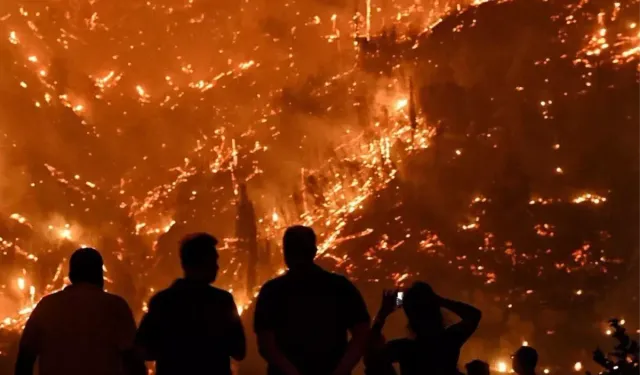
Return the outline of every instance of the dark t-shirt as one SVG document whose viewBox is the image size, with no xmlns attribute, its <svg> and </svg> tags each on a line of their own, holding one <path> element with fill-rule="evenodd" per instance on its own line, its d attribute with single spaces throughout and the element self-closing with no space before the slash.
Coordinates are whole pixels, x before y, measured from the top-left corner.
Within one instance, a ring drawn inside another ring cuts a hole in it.
<svg viewBox="0 0 640 375">
<path fill-rule="evenodd" d="M 160 292 L 151 299 L 148 312 L 141 322 L 137 336 L 137 342 L 145 350 L 146 360 L 156 360 L 157 375 L 206 375 L 210 374 L 221 375 L 231 375 L 230 356 L 240 345 L 244 350 L 245 340 L 244 333 L 236 305 L 231 294 L 223 290 L 204 284 L 181 279 L 176 281 L 170 288 Z"/>
<path fill-rule="evenodd" d="M 275 335 L 278 346 L 302 375 L 328 375 L 335 369 L 345 352 L 348 342 L 348 330 L 360 323 L 369 323 L 369 316 L 364 301 L 355 286 L 344 277 L 325 271 L 315 266 L 312 270 L 298 273 L 291 272 L 267 282 L 262 288 L 257 301 L 254 324 L 255 332 L 272 331 Z M 268 375 L 281 375 L 280 370 L 269 364 Z"/>
<path fill-rule="evenodd" d="M 421 375 L 427 373 L 435 375 L 454 375 L 458 374 L 457 367 L 461 347 L 461 343 L 454 338 L 444 334 L 443 339 L 435 343 L 427 344 L 422 344 L 414 340 L 408 339 L 403 339 L 393 340 L 388 343 L 386 349 L 390 358 L 399 363 L 400 369 L 402 375 Z"/>
<path fill-rule="evenodd" d="M 426 374 L 439 375 L 455 375 L 460 374 L 457 367 L 461 349 L 470 335 L 464 326 L 458 324 L 450 327 L 443 332 L 441 336 L 425 342 L 406 338 L 393 340 L 386 343 L 382 352 L 374 354 L 367 359 L 366 375 L 383 375 L 394 374 L 391 363 L 399 363 L 401 375 L 422 375 Z"/>
</svg>

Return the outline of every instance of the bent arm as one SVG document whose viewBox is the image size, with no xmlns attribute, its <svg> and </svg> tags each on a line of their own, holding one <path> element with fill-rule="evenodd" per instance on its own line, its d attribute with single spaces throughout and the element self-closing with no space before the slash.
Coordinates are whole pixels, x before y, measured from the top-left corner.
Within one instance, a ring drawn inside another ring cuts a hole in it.
<svg viewBox="0 0 640 375">
<path fill-rule="evenodd" d="M 142 318 L 136 333 L 135 340 L 135 345 L 136 351 L 144 361 L 155 361 L 157 358 L 159 345 L 160 347 L 161 338 L 159 334 L 163 329 L 162 323 L 163 319 L 162 316 L 163 306 L 158 304 L 158 303 L 154 296 L 149 302 L 147 312 Z"/>
<path fill-rule="evenodd" d="M 480 310 L 470 305 L 457 301 L 441 298 L 440 302 L 441 306 L 453 312 L 461 318 L 461 322 L 458 323 L 449 328 L 453 332 L 458 334 L 461 341 L 465 341 L 474 333 L 478 326 L 482 316 L 482 314 Z"/>
<path fill-rule="evenodd" d="M 262 331 L 257 333 L 258 339 L 258 346 L 259 354 L 270 364 L 277 367 L 284 375 L 299 375 L 298 371 L 279 348 L 276 341 L 274 332 L 270 331 Z"/>
<path fill-rule="evenodd" d="M 136 324 L 131 310 L 128 305 L 123 299 L 119 299 L 118 313 L 120 325 L 120 330 L 118 339 L 121 358 L 126 375 L 147 375 L 147 369 L 144 362 L 144 357 L 140 350 L 137 349 L 135 344 L 136 340 Z"/>
<path fill-rule="evenodd" d="M 333 373 L 335 375 L 345 375 L 350 374 L 353 369 L 365 353 L 366 348 L 370 335 L 370 319 L 365 302 L 357 288 L 348 280 L 344 279 L 344 283 L 341 288 L 343 301 L 341 307 L 345 313 L 351 337 L 345 353 Z"/>
<path fill-rule="evenodd" d="M 350 340 L 346 351 L 333 374 L 336 375 L 343 375 L 350 374 L 353 369 L 357 364 L 364 354 L 369 337 L 369 324 L 366 322 L 355 325 L 351 330 L 351 340 Z"/>
<path fill-rule="evenodd" d="M 244 359 L 246 355 L 246 339 L 244 330 L 237 307 L 232 297 L 231 304 L 231 323 L 227 334 L 228 336 L 226 341 L 229 343 L 229 355 L 235 360 L 240 361 Z"/>
</svg>

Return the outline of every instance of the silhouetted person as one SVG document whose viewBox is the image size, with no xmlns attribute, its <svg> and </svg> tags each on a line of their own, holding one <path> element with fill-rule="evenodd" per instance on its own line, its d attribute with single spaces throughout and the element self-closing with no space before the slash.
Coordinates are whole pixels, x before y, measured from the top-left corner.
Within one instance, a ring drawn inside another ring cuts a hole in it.
<svg viewBox="0 0 640 375">
<path fill-rule="evenodd" d="M 467 371 L 467 375 L 490 375 L 490 370 L 489 366 L 486 362 L 479 360 L 473 360 L 465 365 L 465 367 Z"/>
<path fill-rule="evenodd" d="M 512 359 L 512 367 L 515 373 L 519 375 L 535 375 L 538 358 L 538 353 L 534 348 L 526 346 L 522 346 L 513 354 Z"/>
<path fill-rule="evenodd" d="M 200 233 L 185 237 L 180 246 L 180 258 L 185 277 L 177 280 L 168 288 L 158 293 L 150 300 L 148 312 L 141 321 L 137 337 L 137 344 L 144 354 L 146 360 L 156 362 L 157 375 L 203 375 L 208 374 L 231 375 L 231 358 L 242 360 L 245 356 L 246 348 L 244 331 L 233 296 L 228 292 L 209 285 L 215 281 L 219 269 L 218 265 L 217 240 L 209 234 Z"/>
<path fill-rule="evenodd" d="M 239 191 L 239 199 L 237 209 L 236 234 L 240 250 L 246 253 L 247 259 L 247 296 L 252 297 L 254 288 L 256 287 L 257 281 L 258 255 L 256 217 L 254 207 L 247 194 L 246 185 L 241 184 Z"/>
<path fill-rule="evenodd" d="M 368 333 L 369 317 L 364 301 L 355 286 L 344 277 L 325 271 L 313 262 L 317 251 L 315 234 L 311 228 L 302 226 L 294 226 L 286 230 L 283 239 L 283 253 L 288 272 L 281 276 L 271 280 L 263 286 L 257 300 L 254 324 L 260 354 L 268 363 L 268 375 L 348 375 L 361 358 Z M 348 332 L 352 334 L 348 341 Z"/>
<path fill-rule="evenodd" d="M 397 309 L 397 293 L 393 291 L 384 291 L 380 309 L 372 328 L 372 347 L 366 358 L 367 374 L 383 374 L 394 373 L 392 363 L 399 363 L 402 375 L 432 374 L 437 375 L 448 375 L 459 374 L 457 366 L 461 348 L 476 329 L 481 318 L 481 312 L 474 307 L 463 303 L 446 299 L 436 295 L 430 286 L 423 282 L 415 282 L 404 294 L 402 306 L 408 320 L 408 325 L 414 337 L 394 340 L 385 344 L 380 348 L 380 341 L 384 342 L 381 334 L 386 318 Z M 449 310 L 458 315 L 461 321 L 448 327 L 444 325 L 441 307 Z"/>
<path fill-rule="evenodd" d="M 104 292 L 103 287 L 103 261 L 101 256 L 95 249 L 83 248 L 72 253 L 69 266 L 69 278 L 72 284 L 60 291 L 43 298 L 35 308 L 26 324 L 20 343 L 15 375 L 32 375 L 37 358 L 40 375 L 84 375 L 88 374 L 97 375 L 146 374 L 144 363 L 136 358 L 133 349 L 136 328 L 132 313 L 126 302 L 118 296 Z"/>
</svg>

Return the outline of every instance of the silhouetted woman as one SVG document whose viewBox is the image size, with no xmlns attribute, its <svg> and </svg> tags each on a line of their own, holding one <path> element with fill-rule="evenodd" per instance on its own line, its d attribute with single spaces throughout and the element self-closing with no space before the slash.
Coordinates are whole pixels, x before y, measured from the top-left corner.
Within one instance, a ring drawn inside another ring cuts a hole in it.
<svg viewBox="0 0 640 375">
<path fill-rule="evenodd" d="M 476 329 L 481 318 L 481 312 L 474 307 L 463 303 L 446 299 L 436 295 L 430 286 L 423 282 L 416 282 L 404 294 L 402 306 L 408 320 L 411 337 L 384 342 L 384 338 L 381 334 L 386 318 L 398 308 L 396 291 L 384 291 L 381 306 L 372 328 L 371 347 L 365 358 L 366 371 L 367 375 L 383 375 L 394 374 L 393 363 L 398 363 L 402 375 L 450 375 L 459 374 L 457 366 L 461 348 Z M 448 327 L 444 325 L 441 307 L 449 310 L 458 315 L 462 320 Z"/>
</svg>

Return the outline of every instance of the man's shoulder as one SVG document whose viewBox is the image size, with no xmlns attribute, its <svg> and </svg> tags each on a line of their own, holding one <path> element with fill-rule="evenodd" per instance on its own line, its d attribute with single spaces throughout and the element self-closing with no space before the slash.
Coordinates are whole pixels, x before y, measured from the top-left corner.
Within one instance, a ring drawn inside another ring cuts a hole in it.
<svg viewBox="0 0 640 375">
<path fill-rule="evenodd" d="M 62 302 L 64 298 L 64 293 L 63 295 L 64 290 L 59 290 L 59 291 L 49 294 L 41 298 L 39 302 L 37 304 L 37 308 L 40 309 L 46 308 L 49 306 L 57 304 L 62 303 Z"/>
<path fill-rule="evenodd" d="M 260 289 L 260 292 L 267 291 L 276 291 L 278 290 L 291 281 L 287 274 L 282 274 L 284 275 L 281 275 L 271 279 L 264 283 Z"/>
<path fill-rule="evenodd" d="M 206 289 L 209 297 L 209 298 L 213 298 L 221 300 L 233 300 L 233 295 L 228 291 L 214 286 L 210 286 Z"/>
<path fill-rule="evenodd" d="M 130 310 L 127 302 L 120 296 L 106 292 L 100 289 L 90 290 L 90 292 L 84 291 L 80 294 L 78 294 L 71 290 L 65 289 L 55 292 L 43 297 L 38 303 L 38 310 L 54 308 L 55 309 L 68 307 L 73 303 L 69 300 L 82 299 L 89 303 L 98 303 L 102 306 L 111 306 L 115 308 Z"/>
<path fill-rule="evenodd" d="M 149 307 L 162 305 L 166 303 L 171 304 L 171 301 L 175 298 L 176 292 L 172 286 L 167 288 L 159 291 L 152 296 L 149 300 Z"/>
<path fill-rule="evenodd" d="M 353 285 L 353 284 L 346 276 L 328 271 L 324 270 L 322 272 L 322 277 L 337 287 L 341 287 L 341 288 L 354 286 Z"/>
<path fill-rule="evenodd" d="M 150 299 L 150 304 L 154 304 L 171 303 L 175 299 L 187 292 L 179 286 L 175 284 L 157 293 Z M 202 294 L 202 298 L 222 300 L 232 300 L 233 298 L 231 293 L 223 289 L 212 286 L 206 286 L 206 288 L 198 289 Z"/>
<path fill-rule="evenodd" d="M 130 309 L 128 304 L 125 299 L 118 295 L 106 292 L 102 292 L 102 297 L 109 304 L 119 308 L 123 308 Z"/>
</svg>

